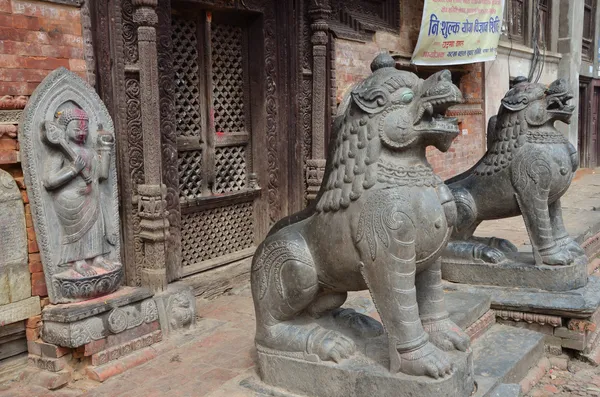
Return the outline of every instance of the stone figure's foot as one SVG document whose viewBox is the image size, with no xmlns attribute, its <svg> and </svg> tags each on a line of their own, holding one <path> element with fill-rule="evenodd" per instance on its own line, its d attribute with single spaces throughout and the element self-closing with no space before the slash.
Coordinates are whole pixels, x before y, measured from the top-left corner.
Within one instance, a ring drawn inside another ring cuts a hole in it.
<svg viewBox="0 0 600 397">
<path fill-rule="evenodd" d="M 412 351 L 399 354 L 400 358 L 400 372 L 410 375 L 419 376 L 428 376 L 437 379 L 450 375 L 454 372 L 454 367 L 450 362 L 446 354 L 432 343 L 428 341 L 426 344 Z M 394 372 L 394 367 L 390 369 Z"/>
<path fill-rule="evenodd" d="M 100 256 L 97 257 L 93 259 L 93 266 L 99 267 L 105 270 L 110 271 L 116 270 L 119 266 L 119 263 Z"/>
<path fill-rule="evenodd" d="M 93 276 L 97 274 L 96 270 L 92 267 L 84 260 L 79 260 L 74 263 L 73 268 L 79 274 L 84 277 L 89 277 Z"/>
<path fill-rule="evenodd" d="M 489 246 L 493 248 L 495 248 L 506 254 L 506 253 L 510 253 L 517 252 L 518 248 L 512 243 L 508 240 L 500 238 L 492 237 L 489 240 Z"/>
<path fill-rule="evenodd" d="M 118 242 L 119 238 L 118 234 L 114 233 L 112 233 L 108 235 L 107 234 L 106 238 L 107 242 L 111 245 L 115 247 Z"/>
<path fill-rule="evenodd" d="M 568 250 L 564 249 L 558 245 L 549 249 L 539 251 L 539 254 L 543 263 L 543 264 L 553 266 L 564 266 L 568 265 L 573 262 L 573 256 Z"/>
<path fill-rule="evenodd" d="M 571 238 L 569 237 L 565 237 L 558 240 L 557 239 L 557 244 L 564 250 L 565 250 L 569 251 L 572 255 L 573 257 L 577 257 L 587 255 L 581 246 Z"/>
<path fill-rule="evenodd" d="M 332 311 L 333 318 L 342 326 L 350 329 L 358 336 L 369 338 L 376 337 L 382 335 L 384 331 L 381 323 L 369 316 L 358 313 L 353 309 L 343 308 Z"/>
<path fill-rule="evenodd" d="M 339 362 L 346 358 L 350 357 L 355 352 L 356 348 L 354 341 L 340 333 L 314 324 L 300 324 L 280 323 L 273 326 L 257 328 L 256 342 L 260 345 L 268 348 L 281 351 L 303 353 L 306 358 L 312 361 L 314 356 L 323 361 L 332 361 Z"/>
<path fill-rule="evenodd" d="M 322 361 L 329 361 L 334 360 L 337 364 L 354 353 L 356 348 L 354 342 L 349 338 L 338 332 L 326 329 L 321 327 L 318 327 L 310 333 L 307 342 L 307 353 L 312 354 L 316 354 Z"/>
<path fill-rule="evenodd" d="M 473 248 L 473 257 L 476 259 L 480 259 L 488 263 L 499 263 L 505 260 L 506 258 L 505 254 L 499 249 L 495 248 L 482 244 L 476 244 Z"/>
<path fill-rule="evenodd" d="M 423 324 L 424 329 L 429 335 L 431 342 L 439 348 L 446 351 L 457 350 L 465 352 L 469 348 L 470 342 L 469 336 L 457 325 L 449 319 L 447 318 L 442 320 Z"/>
</svg>

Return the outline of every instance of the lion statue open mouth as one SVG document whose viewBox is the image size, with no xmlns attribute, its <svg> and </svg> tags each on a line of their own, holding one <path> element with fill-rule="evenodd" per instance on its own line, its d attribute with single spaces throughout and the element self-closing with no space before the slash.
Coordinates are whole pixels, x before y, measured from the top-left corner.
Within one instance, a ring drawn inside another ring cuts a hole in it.
<svg viewBox="0 0 600 397">
<path fill-rule="evenodd" d="M 497 116 L 492 117 L 488 125 L 488 150 L 479 162 L 468 171 L 447 181 L 457 203 L 458 221 L 447 254 L 460 258 L 480 259 L 486 262 L 495 263 L 504 261 L 507 254 L 518 250 L 513 244 L 503 239 L 474 237 L 473 233 L 481 221 L 523 215 L 534 251 L 536 265 L 570 265 L 576 258 L 585 257 L 585 252 L 568 234 L 563 223 L 560 198 L 566 192 L 579 165 L 578 155 L 575 148 L 554 125 L 556 121 L 569 122 L 576 107 L 568 104 L 572 95 L 565 79 L 558 79 L 548 86 L 529 82 L 522 76 L 507 93 L 503 99 Z"/>
<path fill-rule="evenodd" d="M 277 223 L 255 253 L 251 278 L 257 325 L 256 338 L 257 348 L 315 359 L 340 361 L 355 353 L 354 341 L 340 333 L 318 325 L 313 318 L 332 314 L 346 301 L 347 291 L 370 290 L 389 340 L 390 371 L 438 378 L 447 376 L 454 370 L 444 350 L 467 350 L 469 337 L 448 318 L 442 287 L 439 257 L 449 238 L 457 213 L 451 192 L 433 172 L 425 157 L 425 147 L 432 145 L 443 151 L 447 151 L 458 132 L 457 120 L 443 115 L 447 108 L 463 101 L 459 89 L 452 83 L 450 71 L 440 71 L 424 81 L 412 73 L 395 69 L 395 61 L 388 55 L 380 55 L 372 63 L 373 74 L 357 85 L 346 98 L 334 123 L 324 179 L 316 200 L 310 207 Z M 374 323 L 372 319 L 356 314 L 360 323 Z"/>
</svg>

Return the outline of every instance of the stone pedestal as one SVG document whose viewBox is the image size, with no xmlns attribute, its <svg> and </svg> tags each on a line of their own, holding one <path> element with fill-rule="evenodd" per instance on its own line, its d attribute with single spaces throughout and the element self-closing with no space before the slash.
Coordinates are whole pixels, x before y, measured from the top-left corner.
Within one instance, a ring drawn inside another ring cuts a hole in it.
<svg viewBox="0 0 600 397">
<path fill-rule="evenodd" d="M 116 292 L 99 298 L 77 303 L 52 305 L 46 306 L 42 312 L 42 326 L 41 339 L 29 341 L 29 358 L 30 366 L 50 372 L 59 377 L 65 372 L 71 372 L 76 368 L 84 368 L 90 378 L 102 381 L 118 373 L 117 369 L 129 368 L 128 363 L 134 362 L 138 365 L 146 361 L 140 358 L 153 358 L 155 354 L 146 348 L 162 340 L 162 336 L 157 305 L 150 290 L 141 288 L 123 287 Z"/>
<path fill-rule="evenodd" d="M 509 287 L 532 288 L 550 291 L 568 291 L 584 287 L 588 280 L 588 262 L 585 256 L 578 257 L 572 264 L 565 266 L 558 266 L 536 265 L 533 254 L 530 249 L 529 252 L 518 252 L 506 254 L 507 260 L 497 263 L 489 263 L 479 259 L 467 260 L 448 257 L 442 258 L 442 275 L 444 279 L 455 283 Z"/>
<path fill-rule="evenodd" d="M 547 351 L 553 354 L 560 354 L 563 348 L 574 350 L 588 354 L 595 350 L 600 343 L 598 324 L 600 324 L 600 277 L 590 276 L 589 281 L 584 287 L 567 291 L 551 291 L 529 288 L 519 288 L 449 283 L 445 283 L 444 288 L 448 291 L 482 294 L 491 296 L 491 306 L 495 311 L 500 323 L 517 327 L 530 329 L 545 335 L 545 342 Z"/>
<path fill-rule="evenodd" d="M 467 397 L 471 395 L 474 389 L 472 353 L 451 352 L 448 356 L 457 368 L 452 375 L 438 380 L 427 377 L 408 376 L 401 373 L 391 374 L 388 369 L 389 365 L 388 340 L 385 334 L 375 338 L 365 338 L 347 332 L 346 336 L 351 336 L 357 346 L 357 354 L 338 364 L 320 361 L 314 362 L 257 346 L 258 360 L 262 381 L 269 385 L 282 388 L 291 392 L 309 396 L 322 397 L 371 397 L 376 395 L 406 397 L 411 396 L 430 397 L 447 395 L 448 391 L 452 391 L 452 396 Z"/>
</svg>

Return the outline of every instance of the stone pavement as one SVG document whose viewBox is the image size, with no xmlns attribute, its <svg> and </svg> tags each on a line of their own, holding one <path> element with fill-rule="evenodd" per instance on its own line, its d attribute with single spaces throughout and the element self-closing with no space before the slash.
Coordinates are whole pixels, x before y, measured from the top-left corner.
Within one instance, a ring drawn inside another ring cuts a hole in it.
<svg viewBox="0 0 600 397">
<path fill-rule="evenodd" d="M 254 329 L 254 311 L 249 289 L 247 285 L 215 300 L 198 302 L 199 325 L 195 330 L 175 336 L 150 348 L 157 351 L 157 358 L 112 378 L 101 384 L 89 380 L 79 379 L 62 389 L 52 392 L 19 382 L 0 385 L 0 397 L 67 397 L 78 396 L 101 397 L 151 397 L 155 396 L 184 397 L 238 397 L 263 396 L 268 395 L 252 390 L 261 390 L 256 386 L 255 355 L 253 345 Z M 564 359 L 562 365 L 560 360 L 552 360 L 554 366 L 530 392 L 528 396 L 536 397 L 557 396 L 600 396 L 600 367 L 593 367 L 580 361 Z M 579 174 L 571 189 L 563 201 L 566 219 L 571 214 L 578 219 L 568 221 L 568 229 L 574 234 L 586 233 L 586 228 L 590 228 L 588 220 L 600 215 L 600 172 L 586 171 Z M 508 220 L 487 222 L 481 226 L 478 235 L 494 235 L 507 238 L 519 245 L 529 242 L 521 218 L 514 218 Z M 360 312 L 373 314 L 366 292 L 352 294 L 348 302 Z"/>
</svg>

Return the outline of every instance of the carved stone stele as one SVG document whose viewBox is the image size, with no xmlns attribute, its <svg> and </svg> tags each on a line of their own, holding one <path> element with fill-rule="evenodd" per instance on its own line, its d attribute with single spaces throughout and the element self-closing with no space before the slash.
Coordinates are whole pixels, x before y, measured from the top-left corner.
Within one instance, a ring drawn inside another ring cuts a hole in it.
<svg viewBox="0 0 600 397">
<path fill-rule="evenodd" d="M 553 291 L 565 291 L 584 287 L 588 281 L 586 252 L 568 234 L 563 219 L 560 198 L 567 191 L 579 165 L 577 150 L 555 126 L 557 120 L 568 124 L 576 107 L 568 104 L 573 95 L 565 79 L 558 79 L 548 86 L 531 82 L 520 76 L 502 100 L 498 114 L 490 119 L 487 132 L 488 145 L 487 152 L 471 169 L 446 181 L 456 201 L 458 216 L 455 230 L 444 256 L 443 272 L 446 279 L 462 283 L 534 288 Z M 534 252 L 519 252 L 512 243 L 504 239 L 474 236 L 475 230 L 482 221 L 519 216 L 523 217 Z"/>
<path fill-rule="evenodd" d="M 34 92 L 22 115 L 19 134 L 23 159 L 23 170 L 50 299 L 51 303 L 64 303 L 84 300 L 111 293 L 121 285 L 123 273 L 120 257 L 119 213 L 116 173 L 113 124 L 106 108 L 94 90 L 78 76 L 63 67 L 49 74 Z"/>
<path fill-rule="evenodd" d="M 256 313 L 256 338 L 259 372 L 266 383 L 298 393 L 323 397 L 343 396 L 364 397 L 374 394 L 430 397 L 444 395 L 466 397 L 472 394 L 474 383 L 471 368 L 469 338 L 449 317 L 442 286 L 439 257 L 449 238 L 456 215 L 456 208 L 450 191 L 434 173 L 426 158 L 426 148 L 432 145 L 445 152 L 458 134 L 457 119 L 442 116 L 447 108 L 463 100 L 447 69 L 423 80 L 412 73 L 395 69 L 395 62 L 388 54 L 381 54 L 371 63 L 372 75 L 356 85 L 343 102 L 333 125 L 323 183 L 315 200 L 307 209 L 278 222 L 256 251 L 252 264 L 251 281 Z M 383 324 L 349 309 L 340 309 L 350 291 L 369 289 Z"/>
<path fill-rule="evenodd" d="M 12 176 L 0 168 L 0 305 L 27 299 L 31 296 L 31 288 L 30 275 L 28 267 L 27 240 L 24 208 L 21 194 Z"/>
</svg>

